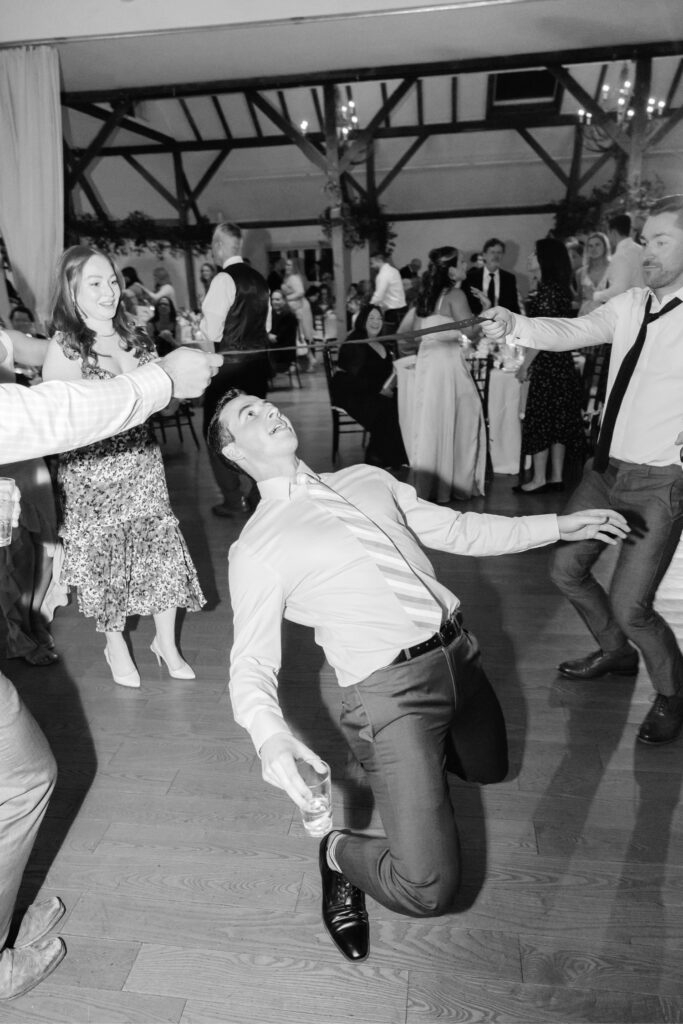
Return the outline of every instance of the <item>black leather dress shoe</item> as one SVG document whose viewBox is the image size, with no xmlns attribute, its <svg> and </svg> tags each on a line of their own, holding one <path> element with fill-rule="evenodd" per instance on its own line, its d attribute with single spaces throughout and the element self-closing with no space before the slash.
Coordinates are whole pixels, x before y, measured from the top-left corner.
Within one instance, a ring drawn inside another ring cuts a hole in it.
<svg viewBox="0 0 683 1024">
<path fill-rule="evenodd" d="M 638 740 L 647 744 L 662 744 L 671 742 L 676 739 L 683 728 L 683 697 L 658 694 L 650 710 L 643 721 L 637 736 Z"/>
<path fill-rule="evenodd" d="M 576 679 L 594 679 L 612 673 L 620 675 L 636 675 L 638 670 L 638 653 L 632 649 L 623 652 L 613 653 L 605 652 L 600 649 L 585 657 L 560 663 L 558 670 L 562 675 Z"/>
<path fill-rule="evenodd" d="M 324 923 L 332 939 L 340 951 L 347 959 L 358 962 L 367 958 L 369 949 L 369 926 L 365 903 L 364 893 L 356 887 L 342 874 L 330 868 L 327 862 L 327 845 L 334 832 L 327 835 L 321 842 L 319 850 L 319 862 L 322 885 L 322 914 Z"/>
</svg>

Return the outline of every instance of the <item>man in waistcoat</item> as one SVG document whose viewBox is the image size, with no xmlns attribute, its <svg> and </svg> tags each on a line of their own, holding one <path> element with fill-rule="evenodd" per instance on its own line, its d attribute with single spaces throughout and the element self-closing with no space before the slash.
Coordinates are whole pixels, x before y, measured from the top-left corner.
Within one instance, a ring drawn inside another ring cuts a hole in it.
<svg viewBox="0 0 683 1024">
<path fill-rule="evenodd" d="M 267 350 L 271 316 L 268 284 L 261 274 L 242 260 L 242 231 L 236 224 L 225 222 L 216 226 L 212 241 L 212 251 L 215 263 L 221 268 L 212 281 L 202 304 L 203 317 L 201 327 L 208 340 L 215 344 L 216 352 L 224 356 L 223 365 L 205 393 L 204 402 L 203 431 L 205 436 L 219 400 L 230 388 L 239 387 L 262 398 L 266 396 L 269 374 Z M 248 499 L 241 497 L 239 477 L 209 450 L 210 460 L 216 481 L 224 500 L 211 508 L 215 515 L 229 517 L 240 511 L 248 511 Z"/>
</svg>

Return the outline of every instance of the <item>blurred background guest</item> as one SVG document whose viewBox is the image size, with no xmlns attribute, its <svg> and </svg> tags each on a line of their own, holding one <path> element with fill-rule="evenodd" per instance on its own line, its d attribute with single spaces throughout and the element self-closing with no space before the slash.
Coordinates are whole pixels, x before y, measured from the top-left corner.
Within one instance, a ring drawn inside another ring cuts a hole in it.
<svg viewBox="0 0 683 1024">
<path fill-rule="evenodd" d="M 442 503 L 484 494 L 487 446 L 483 409 L 477 388 L 469 371 L 460 342 L 477 331 L 476 327 L 464 332 L 455 330 L 429 334 L 422 337 L 416 357 L 413 413 L 410 438 L 405 438 L 410 466 L 409 478 L 421 498 Z M 424 329 L 467 318 L 471 313 L 462 289 L 457 287 L 465 278 L 468 263 L 455 247 L 443 246 L 432 250 L 429 255 L 429 265 L 423 279 L 415 308 L 407 313 L 398 331 Z"/>
<path fill-rule="evenodd" d="M 201 264 L 199 273 L 200 293 L 200 302 L 206 295 L 210 285 L 216 272 L 215 266 L 210 262 L 205 262 Z"/>
<path fill-rule="evenodd" d="M 177 347 L 178 339 L 177 314 L 175 306 L 171 299 L 163 295 L 157 302 L 153 316 L 148 325 L 148 331 L 160 356 L 167 355 L 173 348 Z"/>
<path fill-rule="evenodd" d="M 606 289 L 609 284 L 609 270 L 611 255 L 611 247 L 607 235 L 596 230 L 587 236 L 584 249 L 584 260 L 579 276 L 579 280 L 581 299 L 579 310 L 579 316 L 587 313 L 598 307 L 602 303 L 594 299 L 594 291 Z"/>
<path fill-rule="evenodd" d="M 268 337 L 272 346 L 269 356 L 271 368 L 273 374 L 288 372 L 290 367 L 296 362 L 296 350 L 298 326 L 298 321 L 296 316 L 289 306 L 282 290 L 277 288 L 271 292 L 271 307 L 272 311 L 271 328 Z"/>
<path fill-rule="evenodd" d="M 537 494 L 552 490 L 562 490 L 565 456 L 567 452 L 578 455 L 583 453 L 585 442 L 581 412 L 582 402 L 581 384 L 571 352 L 554 352 L 526 349 L 524 359 L 516 374 L 521 382 L 530 381 L 522 429 L 522 453 L 532 456 L 533 474 L 528 482 L 517 485 L 513 490 L 529 494 Z M 567 317 L 572 316 L 571 265 L 566 246 L 557 238 L 538 239 L 528 261 L 529 272 L 538 276 L 538 288 L 527 297 L 526 312 L 529 317 Z"/>
<path fill-rule="evenodd" d="M 153 269 L 154 291 L 147 290 L 147 297 L 153 302 L 155 306 L 162 297 L 170 298 L 174 305 L 177 306 L 177 302 L 175 290 L 171 282 L 169 271 L 164 265 L 158 265 Z"/>
<path fill-rule="evenodd" d="M 362 307 L 352 331 L 339 350 L 337 369 L 332 378 L 331 393 L 332 401 L 344 409 L 368 431 L 369 437 L 364 460 L 370 464 L 387 468 L 401 466 L 408 462 L 400 430 L 395 390 L 387 385 L 393 373 L 393 361 L 380 336 L 383 325 L 382 311 L 376 306 L 371 305 Z"/>
<path fill-rule="evenodd" d="M 310 304 L 306 294 L 306 286 L 303 274 L 296 259 L 289 256 L 285 262 L 285 276 L 281 289 L 290 307 L 296 315 L 299 326 L 299 343 L 306 370 L 312 373 L 316 364 L 315 355 L 312 348 L 313 338 L 313 318 Z"/>
<path fill-rule="evenodd" d="M 569 256 L 571 270 L 570 287 L 572 298 L 572 309 L 577 313 L 582 302 L 581 291 L 581 281 L 580 281 L 584 260 L 584 243 L 576 237 L 573 236 L 563 240 Z"/>
</svg>

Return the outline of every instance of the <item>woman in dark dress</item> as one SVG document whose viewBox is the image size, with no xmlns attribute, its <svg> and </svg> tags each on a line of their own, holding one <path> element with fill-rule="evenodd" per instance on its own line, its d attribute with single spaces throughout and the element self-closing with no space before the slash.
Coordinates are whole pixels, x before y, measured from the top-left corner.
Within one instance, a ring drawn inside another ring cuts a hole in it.
<svg viewBox="0 0 683 1024">
<path fill-rule="evenodd" d="M 332 401 L 346 411 L 371 434 L 366 449 L 365 461 L 370 464 L 385 467 L 398 467 L 408 462 L 400 431 L 395 391 L 384 388 L 393 372 L 392 359 L 378 336 L 381 332 L 383 319 L 381 310 L 377 306 L 369 305 L 361 308 L 354 329 L 339 350 L 337 370 L 332 379 L 331 392 Z M 364 339 L 366 344 L 357 344 Z"/>
<path fill-rule="evenodd" d="M 527 349 L 517 376 L 521 383 L 529 379 L 529 389 L 522 429 L 522 452 L 533 456 L 533 475 L 529 481 L 514 488 L 518 492 L 532 494 L 563 489 L 563 467 L 566 453 L 580 454 L 585 444 L 581 412 L 582 399 L 580 378 L 575 368 L 571 352 L 548 352 Z M 538 240 L 528 262 L 530 274 L 538 279 L 537 289 L 528 296 L 526 306 L 527 316 L 568 317 L 572 316 L 571 265 L 565 245 L 557 239 L 546 238 Z"/>
</svg>

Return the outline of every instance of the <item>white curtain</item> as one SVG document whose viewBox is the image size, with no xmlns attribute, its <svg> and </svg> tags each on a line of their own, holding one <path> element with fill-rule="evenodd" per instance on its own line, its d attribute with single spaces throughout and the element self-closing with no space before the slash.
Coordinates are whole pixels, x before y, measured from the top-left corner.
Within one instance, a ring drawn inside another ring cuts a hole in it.
<svg viewBox="0 0 683 1024">
<path fill-rule="evenodd" d="M 58 57 L 56 51 L 48 47 L 0 49 L 0 231 L 5 241 L 15 280 L 22 301 L 34 311 L 40 322 L 49 314 L 49 299 L 56 260 L 63 247 L 63 173 L 62 130 Z"/>
</svg>

